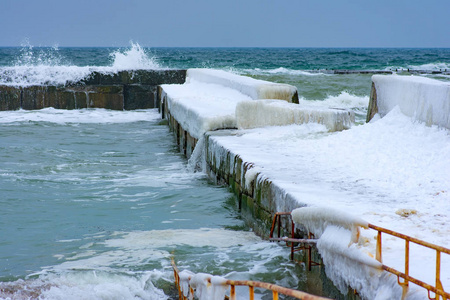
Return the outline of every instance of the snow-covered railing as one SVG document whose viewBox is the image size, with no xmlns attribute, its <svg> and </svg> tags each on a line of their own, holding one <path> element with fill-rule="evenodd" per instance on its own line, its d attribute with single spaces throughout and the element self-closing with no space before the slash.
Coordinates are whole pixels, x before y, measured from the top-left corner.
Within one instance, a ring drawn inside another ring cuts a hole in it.
<svg viewBox="0 0 450 300">
<path fill-rule="evenodd" d="M 348 256 L 360 263 L 366 264 L 372 268 L 381 269 L 396 275 L 398 284 L 403 288 L 404 296 L 407 291 L 409 286 L 409 282 L 413 283 L 427 290 L 429 299 L 437 300 L 442 299 L 450 299 L 450 294 L 444 290 L 441 280 L 441 253 L 450 255 L 450 249 L 440 246 L 403 234 L 381 227 L 374 225 L 344 212 L 316 207 L 302 207 L 291 212 L 292 219 L 295 224 L 301 224 L 309 230 L 313 230 L 317 235 L 321 236 L 329 225 L 344 228 L 352 232 L 350 245 L 348 245 Z M 431 285 L 409 274 L 410 250 L 410 243 L 412 243 L 434 250 L 436 254 L 435 275 L 435 284 Z M 404 240 L 405 244 L 405 267 L 403 272 L 383 264 L 382 255 L 382 233 Z M 377 231 L 377 238 L 375 258 L 376 262 L 371 261 L 364 258 L 357 258 L 354 253 L 350 250 L 350 246 L 358 242 L 360 234 L 360 227 Z M 431 297 L 430 292 L 435 294 L 434 298 Z M 288 213 L 281 213 L 284 215 L 290 214 Z M 399 280 L 403 278 L 403 283 Z M 341 254 L 345 255 L 345 251 Z"/>
<path fill-rule="evenodd" d="M 311 253 L 312 251 L 312 246 L 310 245 L 315 245 L 317 243 L 317 239 L 314 239 L 312 233 L 308 232 L 308 239 L 301 239 L 295 238 L 295 224 L 293 220 L 290 212 L 277 212 L 274 216 L 269 237 L 269 241 L 278 242 L 285 242 L 287 247 L 290 247 L 291 250 L 290 259 L 294 261 L 294 253 L 298 251 L 303 250 L 307 251 L 308 266 L 308 270 L 311 271 L 311 267 L 319 265 L 321 264 L 313 261 Z M 286 217 L 289 218 L 291 233 L 291 237 L 281 237 L 282 217 Z M 275 229 L 277 229 L 277 237 L 275 237 Z"/>
<path fill-rule="evenodd" d="M 201 300 L 221 300 L 225 299 L 236 300 L 236 286 L 248 286 L 249 290 L 249 299 L 254 300 L 254 288 L 260 288 L 272 291 L 273 300 L 278 300 L 279 293 L 280 294 L 292 297 L 297 299 L 312 300 L 330 300 L 326 298 L 309 294 L 304 292 L 283 287 L 273 284 L 258 281 L 240 280 L 228 280 L 222 277 L 201 273 L 196 274 L 188 271 L 179 271 L 173 259 L 172 260 L 172 264 L 174 272 L 175 283 L 178 290 L 180 300 L 192 300 L 195 296 Z M 226 294 L 229 286 L 230 287 L 229 298 Z"/>
<path fill-rule="evenodd" d="M 368 227 L 377 231 L 376 258 L 382 264 L 382 233 L 384 233 L 405 240 L 405 268 L 404 273 L 383 264 L 382 268 L 387 271 L 394 274 L 398 277 L 398 284 L 407 288 L 410 282 L 411 282 L 428 290 L 428 299 L 440 299 L 439 295 L 444 299 L 450 299 L 450 293 L 445 292 L 440 279 L 441 261 L 441 253 L 450 255 L 450 249 L 420 240 L 394 231 L 371 224 L 369 224 Z M 435 286 L 428 284 L 409 275 L 410 247 L 410 242 L 425 247 L 435 250 L 436 254 L 435 276 Z M 430 292 L 435 293 L 435 298 L 430 297 Z M 400 282 L 400 277 L 404 279 L 404 282 Z"/>
</svg>

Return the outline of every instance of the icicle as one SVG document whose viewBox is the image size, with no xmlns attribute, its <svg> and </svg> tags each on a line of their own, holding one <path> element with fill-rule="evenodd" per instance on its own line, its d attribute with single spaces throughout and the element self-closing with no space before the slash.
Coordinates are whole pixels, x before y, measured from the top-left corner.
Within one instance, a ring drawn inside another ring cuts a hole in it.
<svg viewBox="0 0 450 300">
<path fill-rule="evenodd" d="M 192 153 L 190 158 L 189 158 L 187 167 L 189 172 L 206 172 L 206 155 L 204 137 L 203 135 L 198 141 Z"/>
</svg>

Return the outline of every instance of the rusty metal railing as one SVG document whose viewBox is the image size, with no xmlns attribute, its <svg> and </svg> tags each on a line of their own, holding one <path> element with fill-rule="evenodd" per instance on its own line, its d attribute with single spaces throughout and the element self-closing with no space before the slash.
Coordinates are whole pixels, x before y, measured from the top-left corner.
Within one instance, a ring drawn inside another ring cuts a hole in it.
<svg viewBox="0 0 450 300">
<path fill-rule="evenodd" d="M 225 299 L 236 300 L 236 286 L 248 286 L 249 290 L 249 299 L 254 300 L 255 294 L 254 288 L 261 288 L 272 291 L 273 300 L 278 300 L 280 294 L 296 298 L 296 299 L 311 300 L 329 300 L 331 299 L 309 294 L 298 290 L 295 290 L 268 283 L 256 281 L 242 280 L 225 280 L 222 284 L 230 287 L 229 297 L 225 295 Z M 180 280 L 179 271 L 173 259 L 172 260 L 172 265 L 174 273 L 175 283 L 177 287 L 179 296 L 179 300 L 184 300 L 193 299 L 194 294 L 195 292 L 191 285 L 189 285 L 189 293 L 191 297 L 185 296 L 181 288 Z M 208 284 L 211 284 L 211 280 L 208 280 Z"/>
<path fill-rule="evenodd" d="M 307 254 L 307 259 L 308 269 L 310 272 L 313 266 L 318 266 L 321 264 L 312 260 L 312 245 L 316 245 L 318 239 L 314 239 L 314 235 L 308 231 L 308 239 L 301 239 L 295 238 L 295 223 L 294 223 L 290 212 L 279 212 L 275 213 L 269 237 L 269 241 L 285 242 L 287 247 L 291 249 L 290 259 L 294 261 L 294 253 L 301 250 L 305 250 Z M 291 237 L 281 237 L 281 217 L 288 217 L 291 223 L 290 225 L 291 227 L 290 234 L 291 232 Z M 275 228 L 277 228 L 277 237 L 274 237 Z"/>
<path fill-rule="evenodd" d="M 368 228 L 372 229 L 377 231 L 377 239 L 375 259 L 381 263 L 382 269 L 397 276 L 398 283 L 403 289 L 404 295 L 406 292 L 410 282 L 426 289 L 430 300 L 450 300 L 450 293 L 445 292 L 441 280 L 441 255 L 442 253 L 450 255 L 450 249 L 430 243 L 384 228 L 372 224 L 368 224 Z M 435 278 L 435 285 L 428 284 L 414 277 L 409 274 L 410 242 L 436 251 Z M 291 247 L 291 259 L 293 258 L 294 248 L 294 243 L 308 243 L 312 244 L 315 240 L 301 239 L 294 239 L 295 225 L 290 212 L 280 212 L 275 214 L 270 234 L 270 241 L 286 241 L 286 246 Z M 384 265 L 382 261 L 382 233 L 384 233 L 405 240 L 405 268 L 404 272 L 399 271 L 391 267 Z M 281 216 L 289 216 L 292 223 L 291 228 L 291 238 L 280 238 Z M 278 225 L 278 238 L 273 238 L 275 226 Z M 311 260 L 310 245 L 309 248 L 308 258 L 309 262 Z M 435 293 L 434 299 L 430 293 Z M 399 281 L 401 277 L 404 281 L 403 282 Z"/>
<path fill-rule="evenodd" d="M 369 224 L 369 228 L 377 231 L 376 258 L 382 264 L 382 268 L 387 271 L 396 275 L 398 279 L 398 284 L 406 289 L 411 282 L 428 290 L 428 298 L 438 300 L 442 297 L 443 300 L 450 299 L 450 293 L 445 292 L 440 278 L 441 262 L 441 252 L 450 255 L 450 249 L 420 240 L 394 231 L 371 224 Z M 436 251 L 435 287 L 409 275 L 410 242 Z M 382 263 L 382 233 L 388 234 L 396 237 L 405 240 L 405 271 L 401 272 L 387 266 Z M 431 297 L 430 292 L 435 294 L 434 298 Z M 404 282 L 400 282 L 400 278 L 404 278 Z"/>
</svg>

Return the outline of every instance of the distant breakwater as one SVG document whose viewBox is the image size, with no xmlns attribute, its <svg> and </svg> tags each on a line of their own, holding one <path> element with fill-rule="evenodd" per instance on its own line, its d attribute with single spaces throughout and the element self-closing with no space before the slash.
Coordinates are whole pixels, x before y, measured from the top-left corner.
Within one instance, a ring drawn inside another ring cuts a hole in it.
<svg viewBox="0 0 450 300">
<path fill-rule="evenodd" d="M 116 110 L 128 110 L 154 108 L 159 107 L 158 98 L 158 86 L 161 84 L 181 84 L 185 82 L 186 78 L 186 70 L 138 70 L 136 71 L 121 71 L 116 73 L 106 74 L 98 72 L 93 72 L 86 78 L 78 82 L 68 84 L 59 86 L 49 85 L 36 85 L 23 87 L 19 87 L 7 85 L 0 85 L 0 111 L 23 109 L 28 110 L 42 109 L 49 107 L 60 109 L 102 108 Z"/>
</svg>

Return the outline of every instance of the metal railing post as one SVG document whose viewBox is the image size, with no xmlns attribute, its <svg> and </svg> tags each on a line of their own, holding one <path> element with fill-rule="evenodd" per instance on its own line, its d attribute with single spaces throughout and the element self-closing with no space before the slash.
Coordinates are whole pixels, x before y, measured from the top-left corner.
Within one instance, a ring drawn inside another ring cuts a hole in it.
<svg viewBox="0 0 450 300">
<path fill-rule="evenodd" d="M 236 296 L 235 285 L 230 285 L 230 300 L 236 300 Z"/>
<path fill-rule="evenodd" d="M 378 231 L 377 237 L 376 252 L 376 260 L 382 263 L 382 235 L 381 231 Z"/>
</svg>

